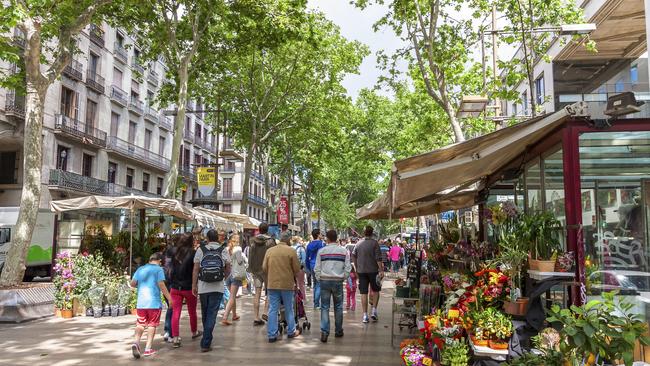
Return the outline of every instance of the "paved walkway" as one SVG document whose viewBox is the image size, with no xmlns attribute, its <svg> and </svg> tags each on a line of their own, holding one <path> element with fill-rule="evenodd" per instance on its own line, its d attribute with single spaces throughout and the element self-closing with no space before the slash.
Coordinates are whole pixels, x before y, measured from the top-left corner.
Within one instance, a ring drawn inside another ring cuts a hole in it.
<svg viewBox="0 0 650 366">
<path fill-rule="evenodd" d="M 191 365 L 198 364 L 225 365 L 261 365 L 294 366 L 303 365 L 336 366 L 356 365 L 391 366 L 401 365 L 397 349 L 390 346 L 390 305 L 393 285 L 390 281 L 385 281 L 380 307 L 379 323 L 361 324 L 362 312 L 359 305 L 355 312 L 344 311 L 344 323 L 345 337 L 338 339 L 331 336 L 327 344 L 320 343 L 319 314 L 312 310 L 311 299 L 306 305 L 312 328 L 299 338 L 290 340 L 285 337 L 272 345 L 267 342 L 266 327 L 252 327 L 252 302 L 250 296 L 243 296 L 237 301 L 242 320 L 229 327 L 217 324 L 212 353 L 200 353 L 198 340 L 191 341 L 188 318 L 185 313 L 181 321 L 181 336 L 184 340 L 182 348 L 176 349 L 162 342 L 162 337 L 156 336 L 154 348 L 160 352 L 152 358 L 133 360 L 130 352 L 135 316 L 96 319 L 87 317 L 80 317 L 67 320 L 52 318 L 20 324 L 0 324 L 0 365 L 90 365 L 94 366 L 136 364 L 134 363 Z M 306 297 L 314 298 L 309 291 Z"/>
</svg>

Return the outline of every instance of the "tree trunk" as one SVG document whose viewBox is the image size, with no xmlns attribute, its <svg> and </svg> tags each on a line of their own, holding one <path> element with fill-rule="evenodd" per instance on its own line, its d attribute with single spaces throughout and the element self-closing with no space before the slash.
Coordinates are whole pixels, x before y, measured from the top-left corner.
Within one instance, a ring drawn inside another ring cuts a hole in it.
<svg viewBox="0 0 650 366">
<path fill-rule="evenodd" d="M 250 180 L 253 162 L 253 156 L 256 146 L 256 141 L 255 143 L 257 137 L 254 134 L 251 140 L 251 144 L 248 146 L 245 159 L 244 176 L 241 205 L 240 210 L 240 214 L 248 214 L 248 199 Z"/>
<path fill-rule="evenodd" d="M 43 80 L 40 70 L 40 36 L 36 30 L 32 29 L 28 33 L 28 41 L 25 53 L 26 91 L 26 115 L 24 131 L 23 160 L 23 182 L 20 208 L 10 249 L 9 249 L 0 279 L 0 287 L 16 285 L 22 281 L 26 268 L 26 259 L 32 238 L 33 230 L 36 224 L 42 189 L 41 177 L 42 173 L 42 155 L 43 143 L 42 139 L 43 109 L 45 97 L 49 84 Z"/>
<path fill-rule="evenodd" d="M 180 163 L 180 148 L 183 141 L 185 122 L 188 82 L 188 70 L 189 58 L 181 63 L 179 70 L 179 91 L 177 97 L 177 112 L 174 123 L 174 130 L 171 157 L 170 169 L 166 177 L 164 198 L 177 198 L 176 193 L 179 167 Z"/>
<path fill-rule="evenodd" d="M 267 203 L 267 210 L 269 215 L 267 216 L 269 217 L 268 221 L 271 222 L 271 217 L 275 216 L 275 212 L 273 212 L 273 202 L 271 202 L 271 189 L 270 184 L 271 176 L 269 168 L 270 152 L 270 144 L 268 144 L 267 151 L 264 152 L 263 163 L 262 169 L 263 169 L 264 182 L 264 186 Z M 277 216 L 275 221 L 277 223 Z"/>
<path fill-rule="evenodd" d="M 454 110 L 451 106 L 447 106 L 445 109 L 447 112 L 449 120 L 450 125 L 451 124 L 454 135 L 455 141 L 457 143 L 465 141 L 465 137 L 460 124 L 455 114 Z"/>
</svg>

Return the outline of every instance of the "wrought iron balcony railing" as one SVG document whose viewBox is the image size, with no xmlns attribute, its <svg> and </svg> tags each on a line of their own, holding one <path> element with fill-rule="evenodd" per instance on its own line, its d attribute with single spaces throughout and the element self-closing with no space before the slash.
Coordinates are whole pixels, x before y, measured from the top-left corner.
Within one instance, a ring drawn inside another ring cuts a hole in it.
<svg viewBox="0 0 650 366">
<path fill-rule="evenodd" d="M 23 96 L 17 95 L 15 91 L 11 91 L 6 94 L 5 107 L 5 115 L 13 117 L 20 119 L 25 119 L 25 97 Z"/>
<path fill-rule="evenodd" d="M 90 40 L 101 47 L 105 46 L 104 45 L 104 31 L 102 28 L 95 24 L 91 24 L 90 26 L 89 35 Z"/>
<path fill-rule="evenodd" d="M 137 162 L 151 166 L 161 170 L 166 171 L 170 169 L 170 163 L 169 159 L 129 142 L 120 139 L 114 136 L 108 138 L 107 148 L 112 151 Z"/>
<path fill-rule="evenodd" d="M 150 106 L 145 106 L 144 113 L 144 118 L 154 123 L 158 123 L 159 121 L 159 112 L 155 109 Z"/>
<path fill-rule="evenodd" d="M 128 98 L 126 92 L 117 86 L 113 85 L 111 87 L 111 100 L 112 100 L 125 108 L 128 104 Z"/>
<path fill-rule="evenodd" d="M 259 205 L 266 206 L 267 204 L 267 200 L 263 198 L 250 193 L 249 192 L 248 197 L 250 201 Z"/>
<path fill-rule="evenodd" d="M 116 59 L 124 64 L 126 64 L 128 59 L 128 52 L 122 45 L 115 41 L 114 46 L 114 55 L 115 59 Z"/>
<path fill-rule="evenodd" d="M 106 146 L 106 132 L 100 130 L 78 120 L 59 114 L 55 115 L 55 116 L 55 131 L 59 131 L 69 136 L 77 139 L 85 143 L 101 146 Z"/>
<path fill-rule="evenodd" d="M 129 105 L 129 110 L 141 116 L 144 114 L 144 103 L 135 97 L 131 97 L 131 99 Z"/>
<path fill-rule="evenodd" d="M 87 70 L 86 77 L 86 85 L 90 88 L 101 94 L 105 93 L 105 86 L 104 88 L 105 79 L 96 72 L 91 70 Z"/>
<path fill-rule="evenodd" d="M 164 129 L 168 131 L 172 131 L 173 126 L 171 121 L 169 117 L 164 115 L 161 112 L 159 119 L 159 126 Z"/>
<path fill-rule="evenodd" d="M 155 86 L 158 86 L 159 80 L 159 76 L 157 72 L 155 70 L 149 69 L 149 72 L 147 78 L 148 82 Z"/>
<path fill-rule="evenodd" d="M 50 169 L 49 185 L 57 187 L 61 189 L 100 195 L 109 195 L 109 183 L 105 181 L 58 169 Z"/>
<path fill-rule="evenodd" d="M 141 74 L 144 74 L 144 66 L 141 64 L 140 63 L 139 58 L 135 56 L 132 56 L 132 61 L 131 65 L 133 68 L 134 69 Z"/>
<path fill-rule="evenodd" d="M 83 66 L 79 61 L 72 59 L 69 64 L 65 67 L 62 73 L 68 77 L 75 80 L 80 81 L 82 81 L 83 77 Z"/>
</svg>

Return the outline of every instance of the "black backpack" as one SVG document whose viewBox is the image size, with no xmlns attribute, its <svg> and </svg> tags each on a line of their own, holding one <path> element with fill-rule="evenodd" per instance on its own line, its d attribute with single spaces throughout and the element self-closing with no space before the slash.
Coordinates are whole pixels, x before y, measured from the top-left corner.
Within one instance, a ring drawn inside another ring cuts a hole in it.
<svg viewBox="0 0 650 366">
<path fill-rule="evenodd" d="M 210 283 L 223 281 L 224 277 L 225 266 L 222 255 L 225 245 L 223 245 L 217 249 L 208 249 L 204 244 L 200 246 L 203 256 L 200 262 L 199 279 L 204 282 Z"/>
</svg>

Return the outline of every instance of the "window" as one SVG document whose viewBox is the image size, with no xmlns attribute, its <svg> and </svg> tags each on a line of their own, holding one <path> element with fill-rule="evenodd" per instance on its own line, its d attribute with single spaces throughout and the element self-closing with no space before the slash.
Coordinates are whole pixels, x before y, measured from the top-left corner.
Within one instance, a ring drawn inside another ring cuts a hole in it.
<svg viewBox="0 0 650 366">
<path fill-rule="evenodd" d="M 615 91 L 616 93 L 620 93 L 624 91 L 624 83 L 622 78 L 615 83 Z"/>
<path fill-rule="evenodd" d="M 185 125 L 185 135 L 190 134 L 191 128 L 191 124 L 190 117 L 188 116 L 186 116 Z"/>
<path fill-rule="evenodd" d="M 88 154 L 84 153 L 82 157 L 82 175 L 86 177 L 92 177 L 93 156 Z"/>
<path fill-rule="evenodd" d="M 116 163 L 112 162 L 109 162 L 108 165 L 108 182 L 113 184 L 116 183 L 116 179 L 117 171 L 118 167 Z"/>
<path fill-rule="evenodd" d="M 512 105 L 512 115 L 515 116 L 517 115 L 518 111 L 517 105 L 518 104 L 514 103 Z"/>
<path fill-rule="evenodd" d="M 162 195 L 163 185 L 163 179 L 162 177 L 158 177 L 157 180 L 157 186 L 156 191 L 157 195 Z"/>
<path fill-rule="evenodd" d="M 201 164 L 201 156 L 198 154 L 194 154 L 194 163 L 197 164 Z"/>
<path fill-rule="evenodd" d="M 638 66 L 635 65 L 630 68 L 630 79 L 631 83 L 637 83 L 638 81 Z"/>
<path fill-rule="evenodd" d="M 148 105 L 152 105 L 154 101 L 155 97 L 154 94 L 151 90 L 147 90 L 147 101 Z"/>
<path fill-rule="evenodd" d="M 203 130 L 203 138 L 205 141 L 206 143 L 208 140 L 208 132 L 207 128 L 204 127 Z"/>
<path fill-rule="evenodd" d="M 195 135 L 200 141 L 201 137 L 201 134 L 202 130 L 200 124 L 196 123 L 195 124 Z"/>
<path fill-rule="evenodd" d="M 223 204 L 222 208 L 222 212 L 228 213 L 232 213 L 232 204 Z"/>
<path fill-rule="evenodd" d="M 130 188 L 133 188 L 133 184 L 134 170 L 133 168 L 127 168 L 126 177 L 126 186 Z"/>
<path fill-rule="evenodd" d="M 535 80 L 535 90 L 536 104 L 540 106 L 544 104 L 545 100 L 544 80 L 544 76 L 543 74 Z"/>
<path fill-rule="evenodd" d="M 190 163 L 190 161 L 191 157 L 189 148 L 185 148 L 184 151 L 184 164 L 187 169 L 189 169 Z"/>
<path fill-rule="evenodd" d="M 144 148 L 148 151 L 149 151 L 151 147 L 152 131 L 148 129 L 145 129 L 145 133 Z"/>
<path fill-rule="evenodd" d="M 123 74 L 121 70 L 116 68 L 114 68 L 113 71 L 113 85 L 121 89 L 122 87 Z"/>
<path fill-rule="evenodd" d="M 140 85 L 138 81 L 133 79 L 132 79 L 131 83 L 131 87 L 132 95 L 135 93 L 136 96 L 139 95 L 140 91 Z"/>
<path fill-rule="evenodd" d="M 118 45 L 123 47 L 124 45 L 124 37 L 121 33 L 117 32 L 116 33 L 116 42 Z"/>
<path fill-rule="evenodd" d="M 524 91 L 522 94 L 522 106 L 523 108 L 522 113 L 523 115 L 527 115 L 528 113 L 528 98 L 527 91 Z"/>
<path fill-rule="evenodd" d="M 93 78 L 96 76 L 99 71 L 99 62 L 100 60 L 99 56 L 91 52 L 89 53 L 88 66 L 88 70 Z"/>
<path fill-rule="evenodd" d="M 60 170 L 67 170 L 67 164 L 69 157 L 70 153 L 70 149 L 66 147 L 59 145 L 57 148 L 57 153 L 56 157 L 57 159 L 56 168 Z"/>
<path fill-rule="evenodd" d="M 136 122 L 130 121 L 129 124 L 128 143 L 134 144 L 135 142 L 137 125 Z"/>
<path fill-rule="evenodd" d="M 233 187 L 232 182 L 233 182 L 232 178 L 223 178 L 223 197 L 226 198 L 232 198 L 233 196 L 233 190 L 232 192 Z"/>
<path fill-rule="evenodd" d="M 62 86 L 61 101 L 61 114 L 68 117 L 73 119 L 77 119 L 78 115 L 78 96 L 76 92 L 72 90 Z"/>
<path fill-rule="evenodd" d="M 142 190 L 146 192 L 150 191 L 149 190 L 149 185 L 150 175 L 147 173 L 143 173 L 142 180 Z"/>
<path fill-rule="evenodd" d="M 158 150 L 159 155 L 164 156 L 165 147 L 166 142 L 166 138 L 161 136 L 159 138 L 159 152 Z M 182 156 L 181 159 L 178 159 L 182 161 Z"/>
<path fill-rule="evenodd" d="M 17 184 L 17 166 L 16 162 L 17 156 L 17 152 L 13 151 L 6 152 L 0 152 L 0 184 Z"/>
<path fill-rule="evenodd" d="M 235 171 L 236 168 L 235 163 L 234 161 L 227 161 L 227 170 L 230 171 Z"/>
<path fill-rule="evenodd" d="M 97 123 L 97 118 L 98 114 L 97 112 L 98 108 L 97 103 L 89 99 L 87 100 L 86 115 L 86 122 L 85 120 L 86 128 L 86 132 L 90 134 L 92 134 L 92 133 L 91 129 L 95 127 Z"/>
<path fill-rule="evenodd" d="M 111 114 L 111 118 L 110 135 L 112 136 L 116 136 L 118 135 L 118 131 L 120 116 L 119 114 L 112 112 Z"/>
</svg>

